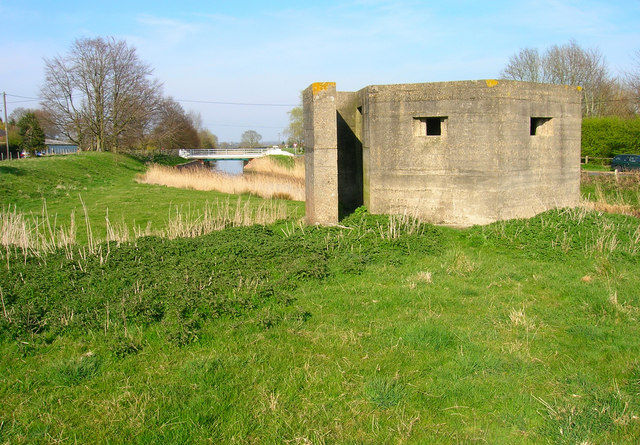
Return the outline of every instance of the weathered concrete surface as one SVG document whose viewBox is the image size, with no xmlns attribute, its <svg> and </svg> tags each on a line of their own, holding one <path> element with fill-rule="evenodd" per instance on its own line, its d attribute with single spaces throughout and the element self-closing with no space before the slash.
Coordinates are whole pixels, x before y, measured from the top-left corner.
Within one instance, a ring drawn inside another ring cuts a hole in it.
<svg viewBox="0 0 640 445">
<path fill-rule="evenodd" d="M 345 164 L 340 164 L 334 174 L 341 179 L 340 198 L 354 205 L 361 199 L 372 213 L 409 213 L 435 223 L 465 226 L 518 217 L 529 217 L 551 208 L 577 205 L 579 198 L 579 168 L 581 120 L 580 95 L 576 88 L 509 81 L 482 80 L 476 81 L 370 86 L 355 93 L 339 93 L 335 112 L 343 138 L 336 133 L 338 152 L 350 153 Z M 321 169 L 325 177 L 332 174 L 313 157 L 307 163 L 307 174 L 313 176 Z M 307 202 L 308 218 L 320 222 L 312 213 L 318 211 Z M 314 128 L 329 139 L 335 136 L 325 131 L 331 126 Z M 359 162 L 363 165 L 360 171 L 354 165 Z M 323 222 L 337 222 L 329 217 Z M 354 184 L 347 187 L 350 176 Z"/>
<path fill-rule="evenodd" d="M 306 148 L 305 159 L 306 183 L 306 218 L 308 223 L 332 224 L 338 221 L 337 129 L 336 112 L 336 88 L 335 83 L 326 82 L 322 83 L 314 83 L 303 92 L 304 117 L 303 115 Z"/>
</svg>

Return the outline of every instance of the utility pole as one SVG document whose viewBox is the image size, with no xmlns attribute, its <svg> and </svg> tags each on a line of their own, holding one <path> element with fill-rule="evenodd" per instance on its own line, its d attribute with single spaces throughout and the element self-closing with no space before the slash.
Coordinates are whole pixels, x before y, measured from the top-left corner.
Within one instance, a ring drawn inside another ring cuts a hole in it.
<svg viewBox="0 0 640 445">
<path fill-rule="evenodd" d="M 9 139 L 8 126 L 7 115 L 6 96 L 6 92 L 3 92 L 4 115 L 5 133 L 6 148 L 6 152 L 7 156 L 6 158 L 8 161 L 10 157 L 9 146 Z"/>
</svg>

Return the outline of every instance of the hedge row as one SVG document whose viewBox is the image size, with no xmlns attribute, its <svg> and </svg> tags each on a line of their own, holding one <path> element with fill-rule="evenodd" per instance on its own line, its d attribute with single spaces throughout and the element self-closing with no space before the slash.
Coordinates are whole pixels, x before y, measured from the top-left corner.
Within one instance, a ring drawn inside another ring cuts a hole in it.
<svg viewBox="0 0 640 445">
<path fill-rule="evenodd" d="M 582 120 L 582 156 L 586 156 L 598 158 L 611 158 L 618 154 L 629 153 L 640 153 L 640 118 L 626 119 L 615 117 L 602 117 L 600 118 L 587 118 Z"/>
</svg>

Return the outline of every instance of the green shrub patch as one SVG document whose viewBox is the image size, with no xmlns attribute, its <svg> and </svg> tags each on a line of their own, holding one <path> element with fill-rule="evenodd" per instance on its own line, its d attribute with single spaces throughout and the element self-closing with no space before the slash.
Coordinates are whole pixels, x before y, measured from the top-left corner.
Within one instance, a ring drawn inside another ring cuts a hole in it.
<svg viewBox="0 0 640 445">
<path fill-rule="evenodd" d="M 29 257 L 0 271 L 7 317 L 2 318 L 2 337 L 25 341 L 44 340 L 51 341 L 64 332 L 79 334 L 89 331 L 115 332 L 162 323 L 168 341 L 179 346 L 197 341 L 200 328 L 205 321 L 222 317 L 236 317 L 263 307 L 255 324 L 267 329 L 283 319 L 304 320 L 311 315 L 303 308 L 289 315 L 276 307 L 289 307 L 295 300 L 294 291 L 300 283 L 325 278 L 330 275 L 349 273 L 379 261 L 401 262 L 413 253 L 427 254 L 441 249 L 438 229 L 421 225 L 416 233 L 407 233 L 400 227 L 390 240 L 383 233 L 389 230 L 390 218 L 366 215 L 347 229 L 313 227 L 299 228 L 293 235 L 287 236 L 275 227 L 258 226 L 231 228 L 197 238 L 171 240 L 154 237 L 141 238 L 131 243 L 103 245 L 99 255 L 71 255 L 65 250 L 41 257 Z M 124 356 L 136 352 L 139 347 L 124 340 L 112 345 L 115 356 Z"/>
</svg>

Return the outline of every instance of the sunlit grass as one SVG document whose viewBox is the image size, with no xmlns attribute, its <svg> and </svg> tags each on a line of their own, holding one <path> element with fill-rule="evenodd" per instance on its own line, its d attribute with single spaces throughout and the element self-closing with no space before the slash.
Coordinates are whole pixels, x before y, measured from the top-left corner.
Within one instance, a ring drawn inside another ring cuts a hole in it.
<svg viewBox="0 0 640 445">
<path fill-rule="evenodd" d="M 266 226 L 232 227 L 201 236 L 201 220 L 245 221 L 245 208 L 270 204 L 258 198 L 239 198 L 134 183 L 132 173 L 117 180 L 102 178 L 98 186 L 81 181 L 84 208 L 76 195 L 59 197 L 57 192 L 38 197 L 5 208 L 4 220 L 30 223 L 48 237 L 63 225 L 67 238 L 74 231 L 50 208 L 75 209 L 76 233 L 85 226 L 85 206 L 94 236 L 95 253 L 44 252 L 0 265 L 0 443 L 175 443 L 398 444 L 421 443 L 561 444 L 640 443 L 640 297 L 639 290 L 640 221 L 636 218 L 579 208 L 550 211 L 531 219 L 507 221 L 461 230 L 425 225 L 407 215 L 386 217 L 359 211 L 336 227 L 305 226 L 298 217 Z M 130 218 L 123 220 L 111 203 L 121 201 L 128 212 L 170 197 L 173 205 L 151 207 L 154 237 L 134 238 Z M 272 201 L 293 214 L 300 206 L 287 201 Z M 611 200 L 618 193 L 601 187 L 601 196 Z M 110 210 L 93 215 L 106 203 Z M 175 206 L 181 198 L 192 205 Z M 98 221 L 111 230 L 97 230 Z"/>
<path fill-rule="evenodd" d="M 92 242 L 132 240 L 140 236 L 187 232 L 198 233 L 202 227 L 211 226 L 213 221 L 236 219 L 242 214 L 245 221 L 252 219 L 257 223 L 288 217 L 296 220 L 304 216 L 302 203 L 294 201 L 264 201 L 258 197 L 234 196 L 213 191 L 201 191 L 140 184 L 135 181 L 136 175 L 144 172 L 147 167 L 130 157 L 108 153 L 83 153 L 77 155 L 61 157 L 35 158 L 3 162 L 0 166 L 0 209 L 5 230 L 0 235 L 3 245 L 11 244 L 34 248 L 49 250 L 57 246 L 77 244 L 86 246 Z M 251 219 L 247 206 L 254 207 Z M 266 219 L 266 213 L 274 216 Z M 236 205 L 243 208 L 236 211 Z"/>
</svg>

